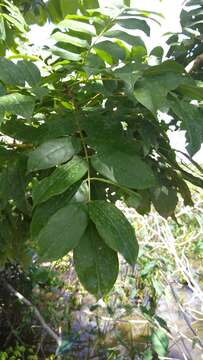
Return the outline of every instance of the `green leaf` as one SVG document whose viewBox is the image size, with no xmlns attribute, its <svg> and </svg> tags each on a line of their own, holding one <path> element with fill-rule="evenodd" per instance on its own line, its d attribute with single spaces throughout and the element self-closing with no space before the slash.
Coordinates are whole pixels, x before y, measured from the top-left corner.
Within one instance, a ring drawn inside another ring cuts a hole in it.
<svg viewBox="0 0 203 360">
<path fill-rule="evenodd" d="M 120 60 L 125 60 L 126 56 L 126 52 L 124 48 L 120 46 L 116 43 L 111 42 L 111 41 L 106 40 L 96 44 L 94 47 L 94 49 L 99 56 L 105 61 L 108 63 L 117 62 Z M 109 62 L 109 58 L 113 59 Z"/>
<path fill-rule="evenodd" d="M 74 157 L 73 159 L 64 165 L 58 166 L 51 175 L 45 178 L 40 181 L 34 186 L 32 195 L 33 197 L 33 201 L 35 206 L 45 201 L 54 196 L 64 192 L 72 185 L 83 177 L 87 171 L 87 165 L 86 161 L 78 157 Z"/>
<path fill-rule="evenodd" d="M 104 37 L 118 39 L 123 41 L 133 46 L 141 46 L 145 47 L 145 43 L 144 42 L 140 37 L 136 36 L 134 36 L 123 31 L 119 30 L 111 30 L 105 33 L 104 32 Z"/>
<path fill-rule="evenodd" d="M 131 0 L 124 0 L 124 5 L 128 7 L 130 7 Z"/>
<path fill-rule="evenodd" d="M 167 103 L 167 96 L 168 92 L 177 88 L 184 80 L 184 76 L 173 73 L 166 73 L 164 74 L 160 74 L 144 77 L 140 81 L 136 82 L 136 85 L 134 91 L 134 95 L 137 100 L 148 109 L 155 115 L 156 115 L 157 110 L 163 110 Z M 149 70 L 146 70 L 145 72 L 145 73 Z M 156 89 L 156 91 L 153 90 Z"/>
<path fill-rule="evenodd" d="M 117 19 L 116 23 L 121 26 L 128 29 L 136 30 L 140 30 L 144 32 L 149 36 L 150 36 L 150 28 L 146 22 L 147 21 L 133 18 L 123 18 L 118 20 Z"/>
<path fill-rule="evenodd" d="M 139 205 L 140 205 L 142 200 L 142 196 L 138 193 L 134 192 L 135 193 L 126 193 L 124 196 L 124 201 L 127 206 L 130 207 L 137 209 Z"/>
<path fill-rule="evenodd" d="M 169 341 L 165 331 L 161 329 L 158 329 L 154 331 L 151 337 L 152 345 L 155 352 L 161 357 L 163 357 L 167 355 L 168 349 Z"/>
<path fill-rule="evenodd" d="M 45 129 L 43 125 L 38 127 L 32 126 L 32 124 L 31 123 L 27 124 L 26 122 L 21 119 L 20 120 L 15 118 L 7 120 L 4 124 L 1 125 L 1 132 L 2 132 L 6 135 L 10 136 L 16 139 L 17 140 L 23 141 L 24 143 L 37 144 L 42 140 L 46 133 Z"/>
<path fill-rule="evenodd" d="M 30 86 L 34 86 L 38 84 L 40 82 L 41 78 L 41 76 L 40 72 L 38 68 L 35 64 L 30 61 L 24 60 L 20 61 L 18 61 L 16 65 L 16 72 L 18 73 L 19 79 L 21 76 L 21 79 L 25 82 L 27 82 Z"/>
<path fill-rule="evenodd" d="M 78 37 L 71 36 L 67 34 L 65 34 L 61 32 L 55 32 L 51 37 L 52 39 L 57 41 L 58 42 L 63 42 L 71 44 L 78 47 L 85 48 L 89 48 L 89 43 L 85 40 Z"/>
<path fill-rule="evenodd" d="M 161 282 L 155 278 L 152 278 L 152 283 L 158 297 L 161 297 L 162 293 L 163 295 L 164 290 L 163 286 Z"/>
<path fill-rule="evenodd" d="M 31 233 L 32 239 L 35 239 L 38 235 L 41 230 L 46 224 L 51 216 L 55 214 L 58 210 L 64 207 L 68 204 L 69 204 L 74 195 L 77 191 L 80 185 L 80 182 L 76 182 L 78 183 L 73 184 L 70 188 L 63 193 L 59 195 L 53 197 L 47 201 L 39 205 L 35 208 L 31 223 Z M 72 200 L 75 202 L 77 201 Z"/>
<path fill-rule="evenodd" d="M 111 55 L 107 52 L 103 50 L 96 47 L 94 49 L 96 54 L 102 61 L 108 63 L 106 64 L 112 65 L 113 63 L 113 59 Z"/>
<path fill-rule="evenodd" d="M 187 1 L 187 6 L 199 5 L 203 5 L 203 0 L 189 0 L 191 1 Z"/>
<path fill-rule="evenodd" d="M 48 0 L 47 7 L 48 13 L 50 18 L 53 23 L 58 23 L 63 17 L 61 6 L 61 2 L 58 0 Z"/>
<path fill-rule="evenodd" d="M 192 99 L 203 100 L 203 87 L 200 87 L 192 85 L 186 84 L 182 84 L 178 89 L 183 95 L 187 97 L 187 96 L 191 98 Z"/>
<path fill-rule="evenodd" d="M 6 95 L 6 90 L 5 86 L 1 83 L 0 84 L 0 96 Z"/>
<path fill-rule="evenodd" d="M 131 225 L 121 211 L 112 204 L 105 201 L 96 200 L 89 203 L 89 214 L 91 219 L 94 223 L 100 236 L 106 243 L 110 247 L 114 250 L 120 252 L 124 257 L 129 264 L 134 265 L 136 261 L 138 254 L 139 247 L 136 238 L 133 227 Z"/>
<path fill-rule="evenodd" d="M 48 140 L 58 137 L 69 135 L 73 134 L 76 130 L 76 128 L 73 113 L 59 112 L 58 111 L 57 115 L 51 115 L 43 125 L 37 126 L 25 120 L 19 119 L 13 118 L 15 119 L 10 119 L 1 125 L 1 132 L 18 140 L 32 144 L 36 144 L 37 145 L 42 142 Z"/>
<path fill-rule="evenodd" d="M 190 104 L 183 100 L 181 101 L 173 100 L 175 101 L 170 101 L 171 107 L 175 115 L 178 116 L 181 121 L 181 125 L 182 129 L 186 130 L 186 135 L 188 146 L 187 144 L 187 149 L 190 155 L 193 156 L 201 147 L 201 145 L 203 141 L 203 113 L 202 109 L 194 105 Z"/>
<path fill-rule="evenodd" d="M 145 75 L 151 75 L 149 76 L 155 75 L 159 75 L 168 73 L 172 73 L 181 74 L 185 73 L 185 69 L 184 69 L 183 65 L 180 64 L 173 60 L 168 60 L 158 65 L 149 67 L 145 72 Z"/>
<path fill-rule="evenodd" d="M 139 102 L 152 112 L 155 116 L 157 112 L 157 110 L 163 109 L 166 104 L 166 98 L 168 91 L 167 89 L 161 86 L 160 85 L 158 81 L 156 83 L 146 79 L 147 80 L 143 79 L 141 81 L 137 82 L 134 91 L 134 95 L 137 101 Z M 156 89 L 156 91 L 153 90 Z"/>
<path fill-rule="evenodd" d="M 103 60 L 98 56 L 95 54 L 89 54 L 86 59 L 86 62 L 84 68 L 85 72 L 87 73 L 88 77 L 93 74 L 96 74 L 101 72 L 101 69 L 105 68 L 105 64 Z M 111 62 L 111 59 L 110 60 Z"/>
<path fill-rule="evenodd" d="M 28 210 L 27 201 L 25 195 L 25 173 L 26 169 L 25 164 L 25 159 L 18 158 L 18 160 L 5 168 L 0 174 L 1 178 L 0 179 L 0 197 L 1 201 L 5 201 L 7 203 L 11 200 L 19 210 L 27 214 Z"/>
<path fill-rule="evenodd" d="M 21 93 L 15 93 L 6 95 L 0 97 L 0 111 L 1 113 L 8 112 L 12 114 L 20 115 L 21 116 L 27 118 L 31 117 L 34 109 L 35 103 L 34 98 L 30 96 L 19 94 Z"/>
<path fill-rule="evenodd" d="M 72 61 L 80 61 L 81 59 L 81 58 L 80 54 L 74 53 L 64 49 L 60 48 L 56 46 L 52 46 L 50 49 L 54 55 L 61 57 L 63 59 L 69 60 Z"/>
<path fill-rule="evenodd" d="M 132 60 L 135 60 L 141 63 L 144 61 L 147 56 L 147 49 L 145 47 L 138 45 L 140 46 L 133 46 L 131 50 L 131 54 L 130 55 Z"/>
<path fill-rule="evenodd" d="M 94 225 L 90 223 L 84 234 L 81 239 L 78 245 L 74 250 L 73 254 L 74 258 L 74 263 L 76 271 L 80 281 L 87 291 L 88 291 L 94 295 L 98 298 L 101 298 L 109 292 L 113 286 L 117 278 L 119 269 L 118 258 L 117 253 L 106 245 L 101 238 L 98 233 Z"/>
<path fill-rule="evenodd" d="M 86 9 L 94 9 L 99 8 L 99 4 L 98 0 L 83 0 L 83 5 L 85 8 Z"/>
<path fill-rule="evenodd" d="M 81 238 L 84 233 L 88 223 L 88 219 L 87 215 L 85 211 L 80 204 L 70 204 L 64 207 L 59 210 L 52 216 L 50 218 L 47 223 L 42 229 L 39 234 L 36 240 L 38 247 L 38 253 L 41 261 L 49 261 L 58 259 L 64 256 L 71 250 L 77 246 Z"/>
<path fill-rule="evenodd" d="M 66 340 L 62 340 L 61 344 L 59 345 L 58 346 L 56 350 L 56 355 L 57 357 L 61 356 L 72 349 L 74 345 L 74 340 L 72 341 Z"/>
<path fill-rule="evenodd" d="M 96 32 L 94 26 L 89 24 L 85 22 L 68 19 L 66 19 L 62 21 L 57 26 L 61 29 L 70 29 L 77 32 L 80 32 L 92 35 L 93 36 L 97 35 L 96 34 Z"/>
<path fill-rule="evenodd" d="M 49 117 L 45 123 L 40 126 L 41 131 L 45 133 L 44 139 L 52 139 L 58 137 L 69 135 L 71 135 L 76 132 L 77 126 L 76 128 L 76 123 L 73 112 L 65 111 L 58 111 L 57 114 L 53 114 Z"/>
<path fill-rule="evenodd" d="M 150 187 L 155 184 L 155 177 L 149 165 L 141 159 L 138 155 L 119 150 L 119 149 L 109 146 L 109 151 L 102 154 L 100 152 L 92 157 L 91 162 L 92 166 L 101 174 L 119 185 L 135 189 L 145 189 Z"/>
<path fill-rule="evenodd" d="M 151 196 L 152 202 L 155 208 L 159 213 L 161 215 L 166 218 L 174 214 L 175 209 L 178 201 L 177 193 L 176 190 L 171 187 L 167 187 L 163 186 L 160 188 L 156 188 L 151 192 Z"/>
<path fill-rule="evenodd" d="M 28 161 L 28 170 L 29 172 L 38 170 L 45 169 L 58 165 L 67 161 L 74 155 L 80 151 L 81 145 L 79 139 L 71 137 L 63 137 L 65 138 L 60 138 L 47 141 L 42 144 L 30 153 Z"/>
<path fill-rule="evenodd" d="M 0 15 L 0 40 L 3 41 L 1 40 L 5 41 L 6 39 L 6 34 L 5 29 L 3 16 Z"/>
<path fill-rule="evenodd" d="M 138 213 L 142 215 L 147 214 L 150 212 L 151 206 L 151 202 L 150 195 L 148 190 L 143 190 L 139 191 L 139 193 L 140 197 L 141 195 L 140 203 L 136 209 Z"/>
<path fill-rule="evenodd" d="M 161 62 L 164 55 L 164 50 L 161 46 L 157 46 L 153 48 L 149 55 L 149 57 L 156 58 L 156 63 L 160 64 L 159 63 Z"/>
<path fill-rule="evenodd" d="M 76 14 L 78 9 L 80 5 L 80 0 L 69 1 L 65 0 L 58 0 L 60 4 L 60 8 L 63 16 L 61 17 L 64 18 L 65 18 L 66 15 L 72 14 Z"/>
<path fill-rule="evenodd" d="M 39 83 L 41 79 L 41 75 L 39 70 L 35 64 L 30 61 L 25 60 L 19 61 L 16 64 L 9 60 L 1 56 L 0 61 L 0 80 L 2 81 L 6 84 L 24 86 L 26 81 L 30 86 L 33 86 Z"/>
<path fill-rule="evenodd" d="M 126 89 L 131 93 L 133 92 L 136 81 L 141 77 L 142 73 L 143 72 L 139 69 L 137 69 L 136 65 L 132 64 L 128 64 L 114 71 L 114 75 L 118 78 L 124 81 Z"/>
<path fill-rule="evenodd" d="M 143 360 L 153 360 L 153 354 L 151 350 L 152 349 L 146 349 L 143 354 Z"/>
<path fill-rule="evenodd" d="M 6 18 L 7 22 L 8 22 L 16 28 L 22 33 L 26 33 L 25 25 L 23 24 L 12 16 L 9 15 L 4 13 L 3 16 L 5 20 Z"/>
</svg>

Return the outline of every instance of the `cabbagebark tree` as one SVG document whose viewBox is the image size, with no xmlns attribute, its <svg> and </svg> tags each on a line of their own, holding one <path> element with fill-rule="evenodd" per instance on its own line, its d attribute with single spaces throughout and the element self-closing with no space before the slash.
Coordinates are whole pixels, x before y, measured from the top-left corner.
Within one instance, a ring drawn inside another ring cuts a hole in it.
<svg viewBox="0 0 203 360">
<path fill-rule="evenodd" d="M 185 129 L 188 153 L 191 158 L 200 148 L 203 136 L 203 111 L 201 107 L 203 96 L 202 83 L 194 80 L 185 70 L 185 66 L 172 59 L 161 61 L 155 66 L 148 65 L 148 53 L 142 37 L 137 35 L 134 30 L 138 30 L 150 37 L 150 22 L 159 20 L 160 14 L 146 12 L 129 7 L 125 0 L 122 9 L 100 9 L 97 0 L 59 1 L 5 1 L 1 3 L 0 26 L 0 130 L 1 134 L 0 155 L 1 162 L 0 169 L 0 262 L 2 267 L 7 261 L 25 264 L 30 262 L 34 253 L 38 254 L 39 261 L 50 261 L 58 259 L 73 250 L 74 262 L 79 279 L 87 290 L 100 298 L 112 288 L 119 272 L 118 252 L 133 266 L 138 256 L 138 244 L 133 229 L 123 214 L 115 205 L 116 200 L 121 199 L 142 214 L 149 212 L 152 204 L 163 217 L 173 216 L 180 193 L 186 205 L 193 205 L 187 181 L 203 188 L 201 168 L 197 165 L 198 175 L 182 168 L 176 159 L 176 152 L 171 147 L 167 134 L 168 130 Z M 25 41 L 28 23 L 44 24 L 49 17 L 56 25 L 52 35 L 55 45 L 46 49 L 47 55 L 45 59 L 39 54 L 39 62 L 33 62 L 31 56 L 19 51 L 19 42 Z M 172 119 L 166 122 L 163 112 L 170 114 Z M 9 58 L 6 52 L 9 48 L 15 54 Z M 190 102 L 197 99 L 196 106 Z"/>
</svg>

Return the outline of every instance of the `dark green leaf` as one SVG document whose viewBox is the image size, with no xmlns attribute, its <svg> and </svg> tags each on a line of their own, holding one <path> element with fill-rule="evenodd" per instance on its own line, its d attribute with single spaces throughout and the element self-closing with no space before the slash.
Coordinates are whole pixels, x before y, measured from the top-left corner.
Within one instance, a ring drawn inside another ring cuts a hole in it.
<svg viewBox="0 0 203 360">
<path fill-rule="evenodd" d="M 3 84 L 1 82 L 0 85 L 0 96 L 2 96 L 6 94 L 6 90 Z"/>
<path fill-rule="evenodd" d="M 74 263 L 77 274 L 82 284 L 87 290 L 98 298 L 100 298 L 105 295 L 110 291 L 114 284 L 117 278 L 118 274 L 119 267 L 117 253 L 106 245 L 100 237 L 94 225 L 90 223 L 84 234 L 81 239 L 78 245 L 74 250 Z"/>
<path fill-rule="evenodd" d="M 88 220 L 87 215 L 85 211 L 80 204 L 70 204 L 59 210 L 52 216 L 51 216 L 46 224 L 42 229 L 39 234 L 36 240 L 38 247 L 38 253 L 41 261 L 49 260 L 49 261 L 58 259 L 64 256 L 71 250 L 77 246 L 81 238 L 84 233 L 87 226 Z"/>
<path fill-rule="evenodd" d="M 99 4 L 98 0 L 83 0 L 83 4 L 86 10 L 87 9 L 94 9 L 99 8 Z"/>
<path fill-rule="evenodd" d="M 80 54 L 79 54 L 72 52 L 69 51 L 58 47 L 56 46 L 52 46 L 50 49 L 53 53 L 54 54 L 62 58 L 63 59 L 69 60 L 72 61 L 80 61 L 81 59 L 81 58 Z"/>
<path fill-rule="evenodd" d="M 149 36 L 150 34 L 150 28 L 146 22 L 147 21 L 133 18 L 124 18 L 116 21 L 119 25 L 125 28 L 135 30 L 140 30 L 144 32 Z"/>
<path fill-rule="evenodd" d="M 81 147 L 80 141 L 78 139 L 70 137 L 61 138 L 50 140 L 44 143 L 30 153 L 28 161 L 28 170 L 29 172 L 38 170 L 45 169 L 58 165 L 67 161 L 74 155 L 78 153 Z"/>
<path fill-rule="evenodd" d="M 153 48 L 149 55 L 151 58 L 151 56 L 156 58 L 158 63 L 160 63 L 161 62 L 164 55 L 164 49 L 160 46 L 156 46 L 158 47 Z"/>
<path fill-rule="evenodd" d="M 161 75 L 148 76 L 137 82 L 134 91 L 134 95 L 137 100 L 148 109 L 155 115 L 158 110 L 163 110 L 167 103 L 167 96 L 168 92 L 175 89 L 184 81 L 182 76 L 174 73 L 166 73 Z M 153 90 L 156 89 L 156 91 Z M 145 72 L 146 73 L 147 69 Z"/>
<path fill-rule="evenodd" d="M 135 193 L 126 193 L 124 197 L 125 204 L 129 207 L 131 207 L 137 209 L 139 205 L 140 205 L 142 200 L 142 196 L 138 193 L 134 192 Z"/>
<path fill-rule="evenodd" d="M 124 48 L 120 46 L 116 43 L 110 42 L 112 41 L 105 40 L 95 45 L 94 48 L 97 53 L 102 59 L 103 60 L 110 64 L 113 62 L 117 62 L 120 60 L 124 60 L 126 57 L 126 52 Z M 109 58 L 111 59 L 113 59 L 109 62 Z"/>
<path fill-rule="evenodd" d="M 16 207 L 24 213 L 28 213 L 28 206 L 27 201 L 25 195 L 25 172 L 26 170 L 25 163 L 24 159 L 19 158 L 16 162 L 5 168 L 0 174 L 0 180 L 1 178 L 0 185 L 0 199 L 6 203 L 7 204 L 10 200 L 14 203 Z"/>
<path fill-rule="evenodd" d="M 7 84 L 23 86 L 24 86 L 26 81 L 31 86 L 38 84 L 41 78 L 40 72 L 36 65 L 30 61 L 25 60 L 19 61 L 16 64 L 9 60 L 1 56 L 0 61 L 0 80 Z"/>
<path fill-rule="evenodd" d="M 173 215 L 178 201 L 177 193 L 176 190 L 171 187 L 167 187 L 163 186 L 160 188 L 155 188 L 151 193 L 152 197 L 151 195 L 152 202 L 155 208 L 159 213 L 161 215 L 166 218 L 169 216 Z"/>
<path fill-rule="evenodd" d="M 94 155 L 91 160 L 92 166 L 101 174 L 119 185 L 124 186 L 135 189 L 145 189 L 150 187 L 155 184 L 155 177 L 149 165 L 141 159 L 138 155 L 124 151 L 119 150 L 115 148 L 109 146 L 109 151 L 103 154 Z"/>
<path fill-rule="evenodd" d="M 100 236 L 106 243 L 110 247 L 114 250 L 120 252 L 124 256 L 126 260 L 129 264 L 134 265 L 136 261 L 138 254 L 138 245 L 133 227 L 131 225 L 121 211 L 112 204 L 105 201 L 96 200 L 89 203 L 89 214 L 91 219 L 94 223 Z"/>
<path fill-rule="evenodd" d="M 39 70 L 37 66 L 33 63 L 31 61 L 23 60 L 22 61 L 18 61 L 18 62 L 16 65 L 16 72 L 18 73 L 19 79 L 21 76 L 21 79 L 25 82 L 27 82 L 30 86 L 34 86 L 38 84 L 39 83 L 41 79 L 41 75 Z"/>
<path fill-rule="evenodd" d="M 158 81 L 155 85 L 155 82 L 152 83 L 148 80 L 143 80 L 139 82 L 137 82 L 137 83 L 134 90 L 134 95 L 137 101 L 139 102 L 152 112 L 155 116 L 157 112 L 157 110 L 163 109 L 166 104 L 166 98 L 168 91 L 167 89 L 161 86 L 160 85 Z M 156 91 L 153 90 L 156 88 Z"/>
<path fill-rule="evenodd" d="M 136 81 L 141 77 L 142 73 L 142 71 L 141 70 L 136 68 L 136 65 L 132 64 L 128 64 L 116 70 L 115 71 L 114 73 L 116 77 L 124 81 L 125 85 L 125 88 L 131 93 L 133 92 Z"/>
<path fill-rule="evenodd" d="M 145 47 L 145 43 L 144 42 L 140 37 L 136 36 L 134 36 L 123 31 L 119 30 L 111 30 L 105 33 L 104 32 L 104 37 L 112 38 L 121 40 L 133 46 L 140 46 Z"/>
<path fill-rule="evenodd" d="M 203 87 L 199 87 L 197 86 L 186 84 L 182 84 L 178 89 L 183 95 L 192 99 L 203 100 Z"/>
<path fill-rule="evenodd" d="M 2 124 L 1 126 L 1 130 L 4 134 L 12 137 L 23 142 L 33 144 L 37 144 L 42 140 L 46 133 L 46 129 L 42 126 L 36 127 L 31 124 L 27 124 L 21 119 L 11 119 Z"/>
<path fill-rule="evenodd" d="M 96 74 L 101 72 L 101 69 L 105 68 L 105 64 L 103 60 L 98 56 L 95 54 L 89 54 L 86 59 L 86 63 L 84 67 L 84 69 L 88 76 L 93 75 L 91 74 Z"/>
<path fill-rule="evenodd" d="M 61 14 L 62 12 L 62 18 L 65 18 L 66 15 L 72 14 L 76 14 L 78 9 L 80 5 L 80 0 L 69 1 L 65 0 L 58 0 L 58 1 L 60 4 Z"/>
<path fill-rule="evenodd" d="M 200 148 L 203 141 L 203 110 L 194 105 L 190 104 L 185 101 L 179 101 L 175 100 L 170 102 L 173 112 L 178 116 L 182 123 L 182 129 L 186 130 L 186 134 L 187 142 L 188 142 L 187 149 L 190 155 L 193 156 Z"/>
<path fill-rule="evenodd" d="M 181 74 L 185 73 L 185 71 L 184 67 L 180 64 L 173 60 L 169 60 L 165 61 L 159 65 L 149 67 L 145 72 L 145 75 L 151 75 L 149 76 L 155 75 L 159 75 L 169 73 L 173 73 Z"/>
<path fill-rule="evenodd" d="M 87 165 L 86 161 L 78 157 L 74 157 L 73 159 L 64 165 L 58 166 L 51 175 L 43 179 L 34 186 L 32 196 L 33 194 L 33 201 L 35 206 L 45 201 L 54 196 L 64 192 L 72 185 L 83 177 L 87 171 Z"/>
<path fill-rule="evenodd" d="M 51 138 L 63 136 L 68 135 L 70 135 L 76 131 L 76 123 L 73 112 L 65 111 L 61 112 L 57 112 L 57 114 L 55 114 L 51 115 L 47 122 L 44 125 L 45 131 L 46 129 L 47 138 Z"/>
<path fill-rule="evenodd" d="M 51 216 L 55 214 L 58 210 L 66 206 L 71 200 L 78 189 L 80 185 L 80 182 L 74 184 L 67 190 L 63 193 L 52 198 L 36 207 L 36 208 L 32 217 L 31 228 L 31 235 L 34 240 L 38 235 L 41 230 L 46 224 Z M 75 202 L 74 200 L 71 201 Z"/>
<path fill-rule="evenodd" d="M 27 118 L 31 117 L 34 109 L 35 103 L 34 98 L 30 96 L 19 94 L 21 93 L 12 93 L 14 94 L 5 95 L 0 97 L 0 112 L 8 112 L 12 114 L 16 114 L 21 116 Z"/>
<path fill-rule="evenodd" d="M 48 13 L 50 18 L 53 23 L 58 23 L 63 17 L 63 15 L 61 9 L 61 2 L 58 0 L 48 0 L 47 7 Z"/>
<path fill-rule="evenodd" d="M 151 206 L 151 202 L 150 195 L 148 190 L 143 190 L 139 191 L 139 193 L 140 197 L 141 195 L 140 203 L 136 208 L 137 212 L 142 215 L 147 214 L 150 212 Z"/>
</svg>

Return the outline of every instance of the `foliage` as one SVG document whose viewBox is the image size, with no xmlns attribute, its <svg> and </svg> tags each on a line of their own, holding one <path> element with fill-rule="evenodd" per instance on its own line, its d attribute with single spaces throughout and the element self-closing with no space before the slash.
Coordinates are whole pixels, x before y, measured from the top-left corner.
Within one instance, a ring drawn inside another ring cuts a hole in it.
<svg viewBox="0 0 203 360">
<path fill-rule="evenodd" d="M 171 34 L 167 42 L 170 47 L 168 54 L 170 56 L 185 66 L 187 65 L 197 58 L 203 51 L 202 38 L 202 21 L 203 17 L 202 13 L 203 5 L 202 1 L 194 0 L 187 0 L 184 7 L 181 12 L 180 17 L 182 29 L 182 34 Z M 197 67 L 194 71 L 193 76 L 197 79 L 202 80 L 202 70 Z"/>
<path fill-rule="evenodd" d="M 136 355 L 144 359 L 157 357 L 156 352 L 166 352 L 167 338 L 170 338 L 170 350 L 173 343 L 177 343 L 177 336 L 173 336 L 169 329 L 178 327 L 178 331 L 183 331 L 175 312 L 179 312 L 178 305 L 171 304 L 170 309 L 173 321 L 172 328 L 166 325 L 163 317 L 171 314 L 165 313 L 160 314 L 157 308 L 159 301 L 167 301 L 166 291 L 168 278 L 176 281 L 178 289 L 188 288 L 188 281 L 186 275 L 190 267 L 192 272 L 192 285 L 198 277 L 201 282 L 203 278 L 202 259 L 203 253 L 201 249 L 203 218 L 203 199 L 201 194 L 191 188 L 195 207 L 184 207 L 183 202 L 179 203 L 176 215 L 179 225 L 172 219 L 166 220 L 153 209 L 148 216 L 139 215 L 135 210 L 126 208 L 123 204 L 118 204 L 135 228 L 140 246 L 140 252 L 135 269 L 128 265 L 122 259 L 118 279 L 110 294 L 105 296 L 103 300 L 98 301 L 87 293 L 79 283 L 73 268 L 73 260 L 70 254 L 64 258 L 50 264 L 33 264 L 25 276 L 22 272 L 19 281 L 15 280 L 14 272 L 7 275 L 8 280 L 21 292 L 35 304 L 53 329 L 61 328 L 64 340 L 69 346 L 63 355 L 63 359 L 78 359 L 91 358 L 92 353 L 105 359 L 134 359 Z M 2 353 L 8 352 L 9 356 L 11 351 L 4 340 L 9 334 L 13 352 L 24 345 L 26 356 L 31 355 L 45 358 L 44 351 L 48 360 L 49 354 L 54 351 L 51 340 L 38 325 L 28 308 L 18 303 L 2 288 L 3 302 L 8 304 L 4 312 L 3 322 L 4 328 L 2 332 L 1 343 Z M 174 244 L 180 262 L 185 264 L 185 268 L 177 267 L 171 243 Z M 190 293 L 189 302 L 186 309 L 188 315 L 192 313 L 192 309 L 197 310 Z M 88 263 L 93 266 L 97 259 Z M 11 324 L 10 319 L 12 319 L 13 333 L 10 328 Z M 190 341 L 194 341 L 194 336 L 190 335 Z M 182 294 L 180 300 L 183 307 L 183 302 Z M 159 339 L 163 339 L 163 345 L 161 345 Z M 94 274 L 94 268 L 89 275 Z M 134 327 L 132 321 L 137 321 Z M 20 344 L 15 347 L 16 341 Z M 169 237 L 166 233 L 170 230 Z M 83 239 L 87 242 L 90 238 Z M 195 351 L 196 347 L 191 351 Z"/>
<path fill-rule="evenodd" d="M 190 158 L 199 150 L 203 136 L 202 109 L 199 103 L 203 97 L 201 83 L 197 83 L 185 71 L 184 67 L 173 60 L 165 60 L 157 66 L 149 66 L 146 46 L 136 30 L 150 36 L 150 21 L 158 21 L 160 14 L 145 12 L 124 5 L 120 8 L 98 8 L 98 2 L 87 0 L 72 2 L 50 0 L 47 4 L 40 2 L 15 1 L 10 4 L 5 0 L 1 6 L 1 43 L 5 53 L 6 48 L 13 51 L 18 60 L 9 59 L 7 55 L 1 58 L 0 85 L 1 144 L 0 149 L 1 166 L 0 205 L 1 238 L 0 261 L 2 267 L 7 261 L 20 263 L 26 268 L 36 252 L 40 262 L 57 260 L 73 249 L 76 270 L 83 285 L 97 297 L 105 296 L 116 280 L 118 272 L 117 252 L 123 255 L 130 265 L 135 266 L 138 253 L 138 244 L 131 225 L 120 210 L 115 207 L 116 200 L 121 199 L 134 206 L 142 214 L 147 213 L 152 203 L 163 217 L 174 216 L 178 193 L 182 196 L 186 205 L 192 205 L 191 195 L 186 180 L 202 188 L 203 179 L 182 168 L 177 161 L 175 151 L 171 148 L 167 134 L 170 129 L 184 129 L 186 133 Z M 33 63 L 23 50 L 20 54 L 16 38 L 22 39 L 27 28 L 26 22 L 44 24 L 48 16 L 56 25 L 52 35 L 55 45 L 46 48 L 46 59 L 39 54 L 39 63 Z M 161 112 L 167 112 L 172 118 L 167 123 Z M 190 103 L 195 97 L 198 105 Z M 11 31 L 14 35 L 10 43 L 9 38 Z M 8 34 L 4 30 L 4 26 L 9 28 Z"/>
</svg>

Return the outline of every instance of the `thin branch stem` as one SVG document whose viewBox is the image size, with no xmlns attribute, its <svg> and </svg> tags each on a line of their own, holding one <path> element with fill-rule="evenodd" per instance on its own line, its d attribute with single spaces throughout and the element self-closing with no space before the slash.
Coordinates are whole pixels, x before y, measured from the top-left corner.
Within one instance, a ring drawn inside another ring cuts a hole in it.
<svg viewBox="0 0 203 360">
<path fill-rule="evenodd" d="M 180 150 L 174 149 L 175 151 L 181 154 L 187 158 L 203 175 L 203 168 L 194 160 L 186 153 Z"/>
<path fill-rule="evenodd" d="M 135 192 L 134 191 L 130 189 L 120 185 L 109 180 L 102 178 L 97 177 L 93 177 L 89 179 L 91 181 L 97 181 L 105 183 L 119 188 L 129 193 L 130 194 L 136 195 L 135 194 Z M 84 180 L 84 181 L 88 181 L 88 179 L 88 178 Z"/>
<path fill-rule="evenodd" d="M 106 25 L 95 39 L 92 43 L 88 50 L 85 58 L 84 61 L 84 63 L 86 59 L 90 53 L 90 52 L 94 46 L 95 46 L 98 41 L 111 26 L 117 18 L 119 16 L 123 13 L 124 9 L 123 9 L 117 13 L 114 17 L 109 19 L 108 23 Z"/>
<path fill-rule="evenodd" d="M 88 192 L 88 201 L 92 200 L 91 199 L 91 184 L 90 173 L 90 169 L 89 158 L 86 144 L 82 131 L 80 124 L 80 121 L 77 115 L 78 111 L 77 103 L 76 105 L 74 101 L 74 105 L 76 113 L 76 121 L 80 137 L 84 152 L 86 161 L 87 161 L 88 173 L 87 171 Z"/>
<path fill-rule="evenodd" d="M 45 331 L 55 340 L 58 346 L 61 344 L 61 339 L 50 327 L 46 322 L 43 317 L 40 313 L 38 309 L 26 298 L 11 285 L 9 283 L 5 282 L 4 285 L 9 291 L 11 293 L 23 303 L 32 309 L 36 317 Z"/>
</svg>

